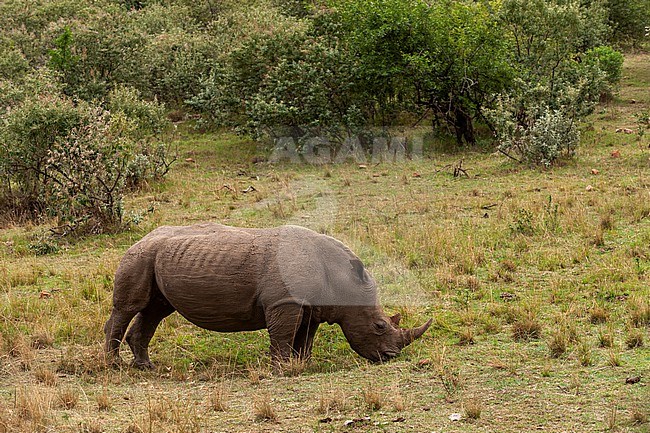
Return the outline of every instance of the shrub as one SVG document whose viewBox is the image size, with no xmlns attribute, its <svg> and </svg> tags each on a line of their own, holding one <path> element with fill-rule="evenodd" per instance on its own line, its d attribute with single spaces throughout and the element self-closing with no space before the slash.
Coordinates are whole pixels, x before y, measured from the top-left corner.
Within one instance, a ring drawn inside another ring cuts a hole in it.
<svg viewBox="0 0 650 433">
<path fill-rule="evenodd" d="M 542 108 L 537 116 L 528 119 L 522 123 L 521 114 L 511 103 L 511 101 L 506 101 L 490 114 L 494 120 L 496 135 L 499 142 L 499 151 L 518 161 L 533 164 L 541 164 L 548 167 L 562 156 L 572 157 L 579 142 L 580 135 L 574 120 L 561 111 L 548 108 Z"/>
<path fill-rule="evenodd" d="M 610 85 L 614 85 L 618 84 L 622 76 L 622 68 L 624 59 L 621 53 L 608 46 L 599 46 L 587 51 L 585 55 L 585 62 L 588 63 L 594 64 L 606 74 L 606 80 Z"/>
<path fill-rule="evenodd" d="M 165 114 L 165 108 L 163 104 L 159 104 L 156 100 L 152 101 L 146 101 L 141 98 L 141 93 L 136 89 L 132 87 L 124 85 L 118 85 L 107 95 L 106 102 L 106 109 L 113 115 L 124 115 L 130 123 L 129 133 L 134 139 L 138 140 L 153 136 L 160 136 L 169 125 L 168 121 Z"/>
<path fill-rule="evenodd" d="M 34 98 L 38 96 L 44 97 L 61 94 L 62 86 L 58 79 L 58 75 L 47 68 L 38 68 L 40 69 L 31 70 L 22 77 L 10 80 L 6 80 L 0 79 L 0 116 L 4 115 L 7 111 L 19 106 L 28 98 Z"/>
<path fill-rule="evenodd" d="M 0 172 L 4 179 L 0 193 L 0 211 L 20 213 L 12 217 L 40 218 L 44 217 L 57 217 L 63 233 L 97 233 L 121 227 L 123 212 L 122 198 L 128 187 L 136 187 L 149 179 L 163 176 L 172 164 L 165 146 L 154 147 L 152 143 L 134 139 L 133 129 L 138 121 L 127 118 L 123 112 L 112 113 L 99 106 L 81 102 L 76 104 L 64 96 L 48 96 L 29 99 L 3 117 L 5 126 L 0 147 Z"/>
<path fill-rule="evenodd" d="M 259 91 L 252 97 L 247 109 L 247 128 L 256 135 L 265 135 L 276 136 L 287 135 L 299 138 L 326 136 L 340 143 L 346 137 L 359 131 L 365 124 L 365 119 L 358 106 L 359 100 L 355 98 L 354 79 L 351 74 L 352 64 L 346 53 L 323 39 L 308 37 L 294 41 L 296 51 L 278 62 L 265 76 Z"/>
<path fill-rule="evenodd" d="M 80 125 L 82 114 L 70 100 L 50 95 L 31 98 L 5 116 L 0 147 L 0 170 L 6 180 L 3 184 L 3 207 L 27 212 L 32 218 L 46 212 L 48 200 L 46 186 L 49 176 L 47 164 L 49 153 L 57 139 L 67 136 L 72 129 Z"/>
<path fill-rule="evenodd" d="M 146 77 L 146 81 L 143 88 L 151 92 L 151 95 L 173 106 L 179 106 L 186 100 L 197 94 L 200 90 L 200 80 L 201 76 L 210 72 L 215 58 L 218 51 L 210 37 L 206 35 L 189 33 L 181 29 L 175 29 L 168 32 L 150 36 L 142 54 L 142 62 L 141 66 Z"/>
<path fill-rule="evenodd" d="M 51 197 L 48 201 L 57 208 L 50 207 L 50 214 L 58 216 L 60 221 L 74 230 L 82 224 L 86 230 L 97 233 L 115 228 L 121 221 L 123 213 L 122 195 L 125 188 L 125 176 L 130 157 L 128 150 L 132 145 L 111 127 L 110 113 L 98 107 L 89 107 L 87 113 L 89 117 L 56 141 L 48 152 L 49 156 L 47 161 L 48 177 L 45 181 Z"/>
<path fill-rule="evenodd" d="M 650 20 L 650 1 L 646 0 L 608 0 L 604 3 L 608 11 L 608 16 L 609 24 L 612 29 L 612 40 L 618 44 L 636 46 L 640 45 L 647 36 L 647 31 Z"/>
<path fill-rule="evenodd" d="M 18 79 L 24 76 L 30 69 L 29 63 L 24 54 L 19 49 L 12 47 L 9 43 L 4 41 L 0 37 L 0 80 L 9 80 Z"/>
<path fill-rule="evenodd" d="M 72 33 L 69 27 L 64 27 L 62 33 L 54 39 L 55 48 L 49 51 L 49 60 L 48 65 L 52 70 L 60 72 L 65 83 L 71 83 L 69 84 L 76 82 L 76 74 L 74 69 L 80 58 L 72 52 L 72 48 L 74 41 Z"/>
<path fill-rule="evenodd" d="M 584 58 L 585 69 L 590 67 L 602 73 L 602 79 L 599 80 L 600 77 L 593 77 L 592 80 L 599 88 L 599 95 L 600 99 L 608 99 L 612 97 L 614 90 L 620 81 L 622 76 L 623 56 L 621 53 L 608 46 L 600 46 L 587 51 Z"/>
</svg>

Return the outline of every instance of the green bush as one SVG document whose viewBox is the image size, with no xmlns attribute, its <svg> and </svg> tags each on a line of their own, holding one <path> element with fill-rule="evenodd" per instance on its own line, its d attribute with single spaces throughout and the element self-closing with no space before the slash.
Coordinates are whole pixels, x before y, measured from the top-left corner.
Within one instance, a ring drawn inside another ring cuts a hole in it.
<svg viewBox="0 0 650 433">
<path fill-rule="evenodd" d="M 367 107 L 373 111 L 377 120 L 384 124 L 391 124 L 401 112 L 406 111 L 419 115 L 424 111 L 430 111 L 444 120 L 456 134 L 458 143 L 475 143 L 474 122 L 482 117 L 481 112 L 485 106 L 489 106 L 494 95 L 508 86 L 513 76 L 506 42 L 496 21 L 485 4 L 470 2 L 435 2 L 431 4 L 420 0 L 343 0 L 336 3 L 341 18 L 343 39 L 348 45 L 352 55 L 359 59 L 357 68 L 360 89 L 374 106 Z"/>
<path fill-rule="evenodd" d="M 160 136 L 169 126 L 169 122 L 166 116 L 166 112 L 164 104 L 160 104 L 156 100 L 152 101 L 143 100 L 140 93 L 137 89 L 123 85 L 118 85 L 106 96 L 106 108 L 113 116 L 121 114 L 127 118 L 131 126 L 128 129 L 129 135 L 136 140 L 141 140 L 147 137 L 153 137 Z"/>
<path fill-rule="evenodd" d="M 47 68 L 39 68 L 41 69 L 31 70 L 20 78 L 10 79 L 0 79 L 0 117 L 7 111 L 20 105 L 25 99 L 38 96 L 57 95 L 62 92 L 62 85 L 58 79 L 58 75 Z"/>
<path fill-rule="evenodd" d="M 166 147 L 155 146 L 147 141 L 135 141 L 130 122 L 123 111 L 113 114 L 99 106 L 83 102 L 73 103 L 67 96 L 50 96 L 31 97 L 2 117 L 4 125 L 0 142 L 0 174 L 3 179 L 0 195 L 0 211 L 14 218 L 56 218 L 64 233 L 96 233 L 118 229 L 121 225 L 123 213 L 122 198 L 129 187 L 136 187 L 150 179 L 163 176 L 171 163 Z"/>
<path fill-rule="evenodd" d="M 612 40 L 614 43 L 626 46 L 638 46 L 648 39 L 648 26 L 650 26 L 650 0 L 607 0 L 605 3 L 608 13 L 608 21 L 612 31 Z"/>
<path fill-rule="evenodd" d="M 620 82 L 623 71 L 623 54 L 610 47 L 604 46 L 600 46 L 591 49 L 585 53 L 584 62 L 588 65 L 593 65 L 605 73 L 605 79 L 610 87 L 611 88 L 603 90 L 611 92 L 612 88 Z"/>
<path fill-rule="evenodd" d="M 211 71 L 218 50 L 209 38 L 200 34 L 189 34 L 181 29 L 177 29 L 168 33 L 163 33 L 149 38 L 142 54 L 142 68 L 146 78 L 146 82 L 138 85 L 151 95 L 168 104 L 177 107 L 182 105 L 184 101 L 200 92 L 200 78 Z"/>
<path fill-rule="evenodd" d="M 48 163 L 50 152 L 58 139 L 65 137 L 75 128 L 80 126 L 83 114 L 70 100 L 55 96 L 47 95 L 27 99 L 23 104 L 10 111 L 3 119 L 2 138 L 0 142 L 0 158 L 1 170 L 6 180 L 3 184 L 3 205 L 28 213 L 32 218 L 44 213 L 48 207 L 48 192 L 46 187 L 49 179 Z"/>
<path fill-rule="evenodd" d="M 0 80 L 15 80 L 20 79 L 31 69 L 28 61 L 22 52 L 15 47 L 11 47 L 9 41 L 4 41 L 0 37 Z"/>
<path fill-rule="evenodd" d="M 529 116 L 524 124 L 518 117 L 517 105 L 510 100 L 503 100 L 492 112 L 499 145 L 499 151 L 518 161 L 533 165 L 541 165 L 548 167 L 555 163 L 560 157 L 572 157 L 579 143 L 580 135 L 574 120 L 564 112 L 546 107 L 538 107 L 534 116 Z"/>
</svg>

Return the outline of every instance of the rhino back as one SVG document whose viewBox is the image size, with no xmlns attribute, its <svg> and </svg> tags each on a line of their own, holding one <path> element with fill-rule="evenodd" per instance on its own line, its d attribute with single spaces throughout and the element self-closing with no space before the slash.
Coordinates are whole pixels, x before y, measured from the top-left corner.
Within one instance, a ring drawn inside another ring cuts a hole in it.
<svg viewBox="0 0 650 433">
<path fill-rule="evenodd" d="M 168 238 L 157 252 L 155 262 L 155 272 L 157 285 L 167 300 L 188 320 L 204 328 L 219 331 L 241 331 L 265 328 L 263 309 L 259 302 L 259 274 L 263 271 L 265 260 L 265 251 L 259 249 L 255 234 L 250 230 L 211 225 L 207 227 L 178 232 Z"/>
</svg>

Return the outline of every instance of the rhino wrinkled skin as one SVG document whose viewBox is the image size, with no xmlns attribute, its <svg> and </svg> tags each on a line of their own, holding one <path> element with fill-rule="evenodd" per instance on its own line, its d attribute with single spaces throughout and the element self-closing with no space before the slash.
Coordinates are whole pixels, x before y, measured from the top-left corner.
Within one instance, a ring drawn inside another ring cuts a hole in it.
<svg viewBox="0 0 650 433">
<path fill-rule="evenodd" d="M 402 349 L 425 332 L 432 320 L 417 329 L 399 329 L 399 314 L 388 318 L 378 304 L 376 284 L 357 256 L 338 240 L 298 226 L 285 226 L 267 229 L 236 228 L 212 223 L 190 226 L 164 226 L 154 230 L 130 248 L 122 260 L 115 275 L 113 309 L 104 329 L 106 336 L 105 350 L 109 363 L 120 363 L 119 347 L 124 336 L 134 355 L 134 365 L 144 369 L 153 367 L 148 355 L 148 346 L 159 322 L 176 310 L 189 321 L 205 329 L 221 332 L 249 331 L 267 328 L 270 336 L 272 358 L 274 362 L 284 361 L 293 356 L 309 358 L 315 333 L 320 323 L 338 324 L 353 349 L 360 355 L 374 362 L 387 360 L 398 355 Z"/>
</svg>

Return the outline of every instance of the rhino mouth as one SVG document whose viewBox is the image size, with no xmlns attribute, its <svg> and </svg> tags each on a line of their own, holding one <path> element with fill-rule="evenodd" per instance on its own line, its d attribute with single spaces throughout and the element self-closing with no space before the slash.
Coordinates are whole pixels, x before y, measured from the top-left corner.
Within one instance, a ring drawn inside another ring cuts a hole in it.
<svg viewBox="0 0 650 433">
<path fill-rule="evenodd" d="M 385 351 L 377 354 L 377 357 L 372 361 L 376 363 L 381 363 L 389 361 L 398 356 L 400 352 L 398 351 Z"/>
</svg>

